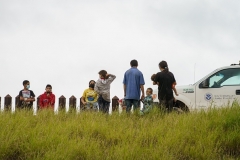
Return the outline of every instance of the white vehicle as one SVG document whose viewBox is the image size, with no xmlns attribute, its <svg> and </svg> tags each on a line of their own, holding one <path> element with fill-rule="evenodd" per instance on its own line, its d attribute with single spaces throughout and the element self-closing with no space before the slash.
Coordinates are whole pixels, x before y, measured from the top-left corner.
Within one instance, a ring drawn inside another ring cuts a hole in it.
<svg viewBox="0 0 240 160">
<path fill-rule="evenodd" d="M 218 107 L 231 106 L 233 102 L 240 102 L 240 61 L 239 64 L 233 64 L 230 66 L 219 68 L 209 74 L 194 84 L 192 85 L 180 86 L 176 86 L 177 91 L 179 95 L 178 96 L 174 96 L 176 100 L 175 106 L 180 108 L 184 111 L 188 111 L 202 109 L 207 109 L 210 107 Z M 154 90 L 155 97 L 153 101 L 158 102 L 157 94 L 158 96 L 158 90 Z"/>
</svg>

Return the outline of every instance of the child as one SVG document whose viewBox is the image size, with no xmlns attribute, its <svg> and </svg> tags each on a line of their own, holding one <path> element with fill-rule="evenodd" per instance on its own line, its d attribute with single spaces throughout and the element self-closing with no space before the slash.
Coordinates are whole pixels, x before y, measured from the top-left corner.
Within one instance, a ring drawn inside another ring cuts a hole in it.
<svg viewBox="0 0 240 160">
<path fill-rule="evenodd" d="M 48 86 L 47 84 L 45 90 L 47 91 L 43 93 L 40 97 L 39 103 L 40 109 L 46 108 L 50 108 L 54 109 L 55 100 L 55 96 L 52 92 L 52 87 L 49 83 Z"/>
<path fill-rule="evenodd" d="M 175 89 L 176 84 L 172 84 L 172 88 L 176 96 L 178 96 L 178 94 L 176 88 Z M 154 74 L 151 76 L 151 79 L 154 83 L 154 81 L 156 74 Z M 174 100 L 175 102 L 175 97 Z"/>
<path fill-rule="evenodd" d="M 97 100 L 98 96 L 97 92 L 95 91 L 94 90 L 95 82 L 94 80 L 90 80 L 89 84 L 89 88 L 85 90 L 84 90 L 83 94 L 81 98 L 81 101 L 84 106 L 83 109 L 90 110 L 91 110 L 91 107 L 93 111 L 98 111 L 99 107 Z"/>
<path fill-rule="evenodd" d="M 28 80 L 24 80 L 23 83 L 24 89 L 19 92 L 20 102 L 19 107 L 22 108 L 31 109 L 33 105 L 33 103 L 35 100 L 35 95 L 33 91 L 28 89 L 30 88 L 30 82 Z"/>
<path fill-rule="evenodd" d="M 153 100 L 152 95 L 153 89 L 151 88 L 147 88 L 146 93 L 147 96 L 146 96 L 142 102 L 143 102 L 143 107 L 141 111 L 140 109 L 140 115 L 143 115 L 149 112 L 152 108 Z"/>
<path fill-rule="evenodd" d="M 98 99 L 99 109 L 101 111 L 104 113 L 108 113 L 109 112 L 110 100 L 110 85 L 116 77 L 116 76 L 111 74 L 107 74 L 107 71 L 103 70 L 102 70 L 97 74 L 99 74 L 99 78 L 96 83 L 94 89 L 99 95 Z"/>
</svg>

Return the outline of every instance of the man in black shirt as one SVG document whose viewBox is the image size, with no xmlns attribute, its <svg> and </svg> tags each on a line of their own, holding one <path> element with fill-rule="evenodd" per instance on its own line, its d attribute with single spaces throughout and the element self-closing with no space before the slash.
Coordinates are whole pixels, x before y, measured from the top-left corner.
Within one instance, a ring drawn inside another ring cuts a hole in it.
<svg viewBox="0 0 240 160">
<path fill-rule="evenodd" d="M 23 83 L 24 89 L 19 92 L 20 101 L 19 103 L 19 107 L 21 108 L 25 108 L 29 109 L 32 108 L 33 104 L 33 101 L 35 101 L 35 95 L 32 90 L 29 90 L 30 86 L 30 82 L 28 80 L 24 80 Z"/>
<path fill-rule="evenodd" d="M 161 71 L 162 72 L 158 72 L 155 77 L 154 80 L 153 84 L 157 84 L 158 86 L 158 96 L 160 107 L 167 107 L 165 108 L 169 110 L 167 111 L 172 111 L 173 107 L 173 91 L 172 89 L 175 84 L 176 86 L 176 81 L 173 74 L 170 72 L 169 71 L 168 66 L 166 61 L 162 61 L 159 63 L 159 67 Z"/>
</svg>

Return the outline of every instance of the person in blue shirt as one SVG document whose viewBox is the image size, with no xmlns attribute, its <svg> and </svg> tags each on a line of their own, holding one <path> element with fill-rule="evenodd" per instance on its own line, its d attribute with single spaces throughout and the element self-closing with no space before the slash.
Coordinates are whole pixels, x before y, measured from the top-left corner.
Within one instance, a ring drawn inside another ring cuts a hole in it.
<svg viewBox="0 0 240 160">
<path fill-rule="evenodd" d="M 125 72 L 123 81 L 124 95 L 126 106 L 127 107 L 126 110 L 127 113 L 130 113 L 130 111 L 133 104 L 133 110 L 140 109 L 139 103 L 140 97 L 140 92 L 142 93 L 141 98 L 141 100 L 143 100 L 145 96 L 144 89 L 144 85 L 145 83 L 143 75 L 141 71 L 137 69 L 138 65 L 138 61 L 137 60 L 133 60 L 130 62 L 131 68 Z"/>
</svg>

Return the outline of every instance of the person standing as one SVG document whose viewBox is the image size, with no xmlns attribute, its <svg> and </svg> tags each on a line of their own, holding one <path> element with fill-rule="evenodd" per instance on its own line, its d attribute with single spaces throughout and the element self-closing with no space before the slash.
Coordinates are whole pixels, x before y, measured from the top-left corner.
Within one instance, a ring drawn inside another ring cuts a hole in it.
<svg viewBox="0 0 240 160">
<path fill-rule="evenodd" d="M 49 83 L 48 85 L 46 85 L 45 92 L 40 96 L 39 105 L 40 109 L 46 108 L 50 108 L 54 109 L 55 100 L 55 96 L 52 92 L 52 87 Z"/>
<path fill-rule="evenodd" d="M 112 74 L 108 74 L 107 71 L 103 70 L 102 70 L 97 74 L 99 74 L 99 78 L 96 83 L 94 90 L 99 94 L 98 101 L 99 106 L 99 110 L 103 112 L 104 113 L 109 113 L 109 108 L 111 100 L 110 99 L 110 85 L 114 80 L 116 77 L 116 76 Z"/>
<path fill-rule="evenodd" d="M 23 83 L 24 89 L 19 92 L 19 99 L 20 97 L 19 106 L 21 108 L 31 109 L 33 105 L 33 103 L 35 100 L 35 95 L 33 91 L 28 89 L 30 88 L 30 82 L 28 80 L 24 80 Z"/>
<path fill-rule="evenodd" d="M 169 70 L 168 65 L 166 61 L 161 61 L 159 64 L 159 68 L 161 72 L 158 72 L 155 77 L 154 80 L 153 84 L 156 85 L 158 85 L 158 96 L 160 107 L 163 107 L 169 111 L 169 112 L 172 111 L 173 107 L 173 97 L 174 99 L 173 92 L 173 86 L 177 85 L 176 84 L 176 81 L 174 75 Z"/>
<path fill-rule="evenodd" d="M 145 83 L 143 75 L 141 71 L 137 69 L 138 65 L 138 61 L 136 60 L 132 60 L 130 63 L 131 68 L 125 72 L 123 81 L 124 95 L 126 106 L 127 107 L 126 110 L 127 113 L 130 113 L 130 111 L 133 104 L 133 109 L 135 110 L 138 108 L 140 108 L 139 104 L 140 96 L 140 91 L 142 92 L 141 99 L 142 100 L 143 100 L 145 96 L 144 89 L 144 85 Z"/>
</svg>

